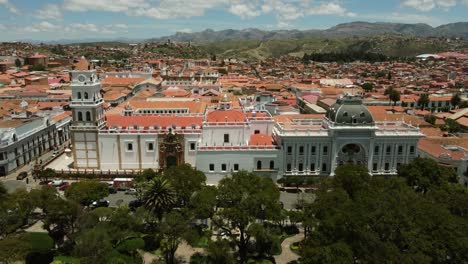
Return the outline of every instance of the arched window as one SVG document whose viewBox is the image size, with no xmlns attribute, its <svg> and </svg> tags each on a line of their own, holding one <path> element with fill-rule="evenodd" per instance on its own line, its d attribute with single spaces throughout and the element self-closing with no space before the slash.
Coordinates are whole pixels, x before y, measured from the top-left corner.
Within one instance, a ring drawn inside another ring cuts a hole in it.
<svg viewBox="0 0 468 264">
<path fill-rule="evenodd" d="M 83 121 L 83 117 L 82 112 L 78 112 L 78 121 Z"/>
<path fill-rule="evenodd" d="M 259 161 L 257 161 L 257 170 L 261 170 L 262 168 L 262 163 L 259 159 Z"/>
<path fill-rule="evenodd" d="M 90 111 L 87 111 L 86 114 L 86 121 L 91 121 L 91 115 Z"/>
<path fill-rule="evenodd" d="M 84 99 L 88 99 L 89 97 L 87 92 L 84 92 Z"/>
<path fill-rule="evenodd" d="M 82 98 L 81 93 L 82 92 L 78 92 L 77 94 L 77 98 L 80 99 Z"/>
<path fill-rule="evenodd" d="M 271 166 L 269 166 L 270 170 L 273 170 L 274 168 L 274 162 L 275 161 L 271 160 L 269 165 Z"/>
</svg>

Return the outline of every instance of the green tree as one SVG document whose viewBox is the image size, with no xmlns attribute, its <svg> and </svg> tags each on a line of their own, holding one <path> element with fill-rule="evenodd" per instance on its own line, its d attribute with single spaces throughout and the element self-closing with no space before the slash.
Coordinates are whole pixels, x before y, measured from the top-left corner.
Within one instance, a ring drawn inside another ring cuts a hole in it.
<svg viewBox="0 0 468 264">
<path fill-rule="evenodd" d="M 395 106 L 396 104 L 400 99 L 400 93 L 398 91 L 394 90 L 393 89 L 389 96 L 390 100 L 394 103 Z"/>
<path fill-rule="evenodd" d="M 191 211 L 197 219 L 205 219 L 212 218 L 215 212 L 217 204 L 217 199 L 218 191 L 215 186 L 203 186 L 199 191 L 195 192 L 190 201 L 189 207 Z"/>
<path fill-rule="evenodd" d="M 281 212 L 281 208 L 279 202 L 279 190 L 276 185 L 269 179 L 263 178 L 249 172 L 241 171 L 224 178 L 220 181 L 218 186 L 219 192 L 218 198 L 221 207 L 216 214 L 213 220 L 215 227 L 230 238 L 231 241 L 236 244 L 239 254 L 240 262 L 244 264 L 247 259 L 248 247 L 251 237 L 249 231 L 249 227 L 259 219 L 270 219 Z"/>
<path fill-rule="evenodd" d="M 308 236 L 301 251 L 303 263 L 347 263 L 351 262 L 368 263 L 377 263 L 384 259 L 390 263 L 445 263 L 448 259 L 455 264 L 461 262 L 468 257 L 468 250 L 464 249 L 468 236 L 468 223 L 463 219 L 453 214 L 444 206 L 435 202 L 426 195 L 419 192 L 412 185 L 408 186 L 404 178 L 396 177 L 387 178 L 381 177 L 369 177 L 365 175 L 365 168 L 357 169 L 349 175 L 354 179 L 347 185 L 343 178 L 346 174 L 343 168 L 343 177 L 335 177 L 321 187 L 316 200 L 305 208 L 305 223 L 313 228 L 312 234 Z"/>
<path fill-rule="evenodd" d="M 198 191 L 205 185 L 206 177 L 204 173 L 195 169 L 189 164 L 182 164 L 184 165 L 169 167 L 164 173 L 164 177 L 169 181 L 171 185 L 174 189 L 177 195 L 178 202 L 181 206 L 185 206 L 189 203 L 190 199 L 195 192 Z"/>
<path fill-rule="evenodd" d="M 411 162 L 407 164 L 402 164 L 399 168 L 398 173 L 400 177 L 406 178 L 407 184 L 419 192 L 425 193 L 429 190 L 435 186 L 441 186 L 445 185 L 449 182 L 457 183 L 457 177 L 455 171 L 451 168 L 441 166 L 435 161 L 431 159 L 427 158 L 416 158 Z"/>
<path fill-rule="evenodd" d="M 425 121 L 433 125 L 435 125 L 436 121 L 436 116 L 435 116 L 431 114 L 430 115 L 426 115 L 424 118 Z"/>
<path fill-rule="evenodd" d="M 143 198 L 143 202 L 146 208 L 154 213 L 157 217 L 160 222 L 164 213 L 169 211 L 173 208 L 176 203 L 176 194 L 174 190 L 169 181 L 162 177 L 155 177 L 149 184 L 148 190 L 144 193 Z"/>
<path fill-rule="evenodd" d="M 370 92 L 372 91 L 374 87 L 374 83 L 367 82 L 361 85 L 361 86 L 366 92 Z"/>
<path fill-rule="evenodd" d="M 46 168 L 39 173 L 38 177 L 40 181 L 48 181 L 57 177 L 56 171 L 50 168 Z"/>
<path fill-rule="evenodd" d="M 461 102 L 461 98 L 459 93 L 455 93 L 452 97 L 450 101 L 451 105 L 454 107 L 455 107 L 459 106 Z"/>
<path fill-rule="evenodd" d="M 461 131 L 461 127 L 459 123 L 456 121 L 452 119 L 448 118 L 446 118 L 445 121 L 444 129 L 450 133 L 457 133 Z"/>
<path fill-rule="evenodd" d="M 427 106 L 428 106 L 430 101 L 429 99 L 429 95 L 427 94 L 421 94 L 417 102 L 418 102 L 418 104 L 423 111 Z"/>
<path fill-rule="evenodd" d="M 102 183 L 97 181 L 91 180 L 86 181 L 82 181 L 74 183 L 67 189 L 66 188 L 65 195 L 66 198 L 86 206 L 91 204 L 94 201 L 99 200 L 109 195 L 109 189 L 106 183 Z"/>
<path fill-rule="evenodd" d="M 345 190 L 348 195 L 353 199 L 356 198 L 356 194 L 364 191 L 369 188 L 370 175 L 367 169 L 360 165 L 351 164 L 342 165 L 337 167 L 335 171 L 335 176 L 333 182 L 333 186 Z"/>
<path fill-rule="evenodd" d="M 181 241 L 188 231 L 188 219 L 180 213 L 176 211 L 171 211 L 173 212 L 168 213 L 161 224 L 160 231 L 163 238 L 161 244 L 164 256 L 166 263 L 171 264 L 175 264 L 175 253 Z"/>
<path fill-rule="evenodd" d="M 22 66 L 21 60 L 18 58 L 15 60 L 15 66 L 18 68 Z"/>
<path fill-rule="evenodd" d="M 219 240 L 217 241 L 210 241 L 206 250 L 207 255 L 209 264 L 219 264 L 217 263 L 231 264 L 235 263 L 233 255 L 229 244 L 228 241 L 224 240 Z"/>
<path fill-rule="evenodd" d="M 85 230 L 79 234 L 76 240 L 76 244 L 74 248 L 74 255 L 80 258 L 80 263 L 86 264 L 105 263 L 109 263 L 107 262 L 113 250 L 113 246 L 111 242 L 108 234 L 105 229 L 93 228 L 94 229 Z"/>
</svg>

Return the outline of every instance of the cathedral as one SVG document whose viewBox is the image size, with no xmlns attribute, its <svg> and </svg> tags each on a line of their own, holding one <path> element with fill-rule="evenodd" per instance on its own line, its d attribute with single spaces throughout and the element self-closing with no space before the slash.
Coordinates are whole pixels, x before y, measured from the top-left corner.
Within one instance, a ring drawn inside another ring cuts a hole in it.
<svg viewBox="0 0 468 264">
<path fill-rule="evenodd" d="M 206 174 L 209 183 L 215 183 L 228 174 L 241 170 L 246 170 L 275 180 L 287 176 L 320 176 L 333 175 L 337 166 L 348 163 L 360 164 L 367 167 L 372 175 L 391 175 L 396 173 L 399 165 L 410 161 L 418 155 L 417 144 L 422 135 L 418 128 L 402 122 L 375 122 L 371 114 L 358 97 L 344 96 L 331 106 L 324 118 L 320 119 L 293 117 L 287 120 L 277 121 L 266 111 L 247 110 L 226 95 L 215 105 L 192 98 L 179 99 L 167 102 L 173 98 L 141 99 L 137 100 L 133 98 L 122 104 L 109 110 L 104 111 L 104 101 L 101 94 L 101 85 L 94 70 L 72 72 L 71 77 L 73 121 L 71 127 L 72 143 L 75 169 L 113 170 L 141 170 L 149 168 L 157 170 L 180 164 L 188 163 Z"/>
</svg>

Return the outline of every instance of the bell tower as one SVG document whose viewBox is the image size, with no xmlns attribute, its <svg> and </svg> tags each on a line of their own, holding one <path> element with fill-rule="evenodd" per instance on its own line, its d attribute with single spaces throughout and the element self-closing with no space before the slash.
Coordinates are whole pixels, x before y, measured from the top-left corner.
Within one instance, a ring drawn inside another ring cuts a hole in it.
<svg viewBox="0 0 468 264">
<path fill-rule="evenodd" d="M 72 95 L 70 107 L 72 108 L 72 114 L 73 120 L 71 129 L 75 168 L 82 168 L 99 169 L 98 133 L 99 129 L 105 126 L 106 122 L 104 117 L 103 100 L 101 93 L 101 85 L 99 81 L 95 70 L 90 70 L 86 71 L 71 71 L 71 83 Z"/>
</svg>

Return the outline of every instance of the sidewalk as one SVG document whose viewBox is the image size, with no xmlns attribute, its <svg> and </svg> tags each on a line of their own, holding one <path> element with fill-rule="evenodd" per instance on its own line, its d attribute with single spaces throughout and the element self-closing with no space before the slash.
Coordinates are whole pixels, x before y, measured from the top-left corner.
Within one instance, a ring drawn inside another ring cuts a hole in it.
<svg viewBox="0 0 468 264">
<path fill-rule="evenodd" d="M 5 176 L 0 177 L 0 181 L 4 181 L 15 180 L 19 173 L 25 171 L 31 176 L 32 174 L 32 170 L 34 166 L 35 162 L 35 159 L 24 165 L 18 169 Z M 37 160 L 42 160 L 44 164 L 45 163 L 52 158 L 52 157 L 54 150 L 47 152 L 40 156 Z M 63 150 L 68 144 L 68 142 L 66 142 L 57 148 L 59 152 Z"/>
</svg>

